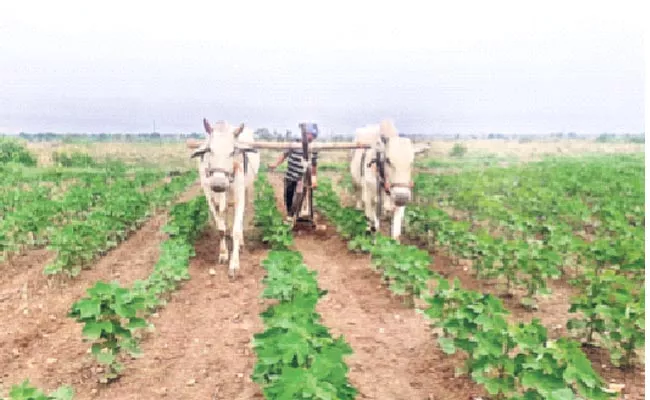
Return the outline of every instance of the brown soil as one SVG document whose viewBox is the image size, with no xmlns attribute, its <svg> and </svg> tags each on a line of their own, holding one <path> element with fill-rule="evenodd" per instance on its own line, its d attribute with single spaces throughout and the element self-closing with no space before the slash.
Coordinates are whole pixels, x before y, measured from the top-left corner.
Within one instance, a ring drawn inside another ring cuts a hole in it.
<svg viewBox="0 0 650 400">
<path fill-rule="evenodd" d="M 448 278 L 458 278 L 463 288 L 491 294 L 501 297 L 505 307 L 510 313 L 508 319 L 510 323 L 523 322 L 529 322 L 535 319 L 539 319 L 542 325 L 547 328 L 549 337 L 555 339 L 562 337 L 569 337 L 569 333 L 566 328 L 567 321 L 578 316 L 568 312 L 572 296 L 578 294 L 577 289 L 569 285 L 565 279 L 553 280 L 548 280 L 549 288 L 553 291 L 551 295 L 538 297 L 538 309 L 531 311 L 527 310 L 520 305 L 519 301 L 524 294 L 522 290 L 515 291 L 513 296 L 504 296 L 503 285 L 497 285 L 494 280 L 476 279 L 472 272 L 470 263 L 462 259 L 458 265 L 454 265 L 451 258 L 444 254 L 437 253 L 432 255 L 434 259 L 433 270 Z M 637 367 L 631 371 L 625 371 L 612 365 L 606 351 L 602 349 L 585 347 L 584 352 L 592 362 L 592 366 L 603 378 L 607 384 L 614 383 L 625 383 L 625 400 L 639 400 L 644 398 L 645 378 L 645 369 L 643 365 Z"/>
<path fill-rule="evenodd" d="M 458 278 L 463 288 L 469 290 L 473 290 L 483 293 L 488 293 L 500 297 L 509 313 L 509 322 L 528 322 L 537 317 L 543 325 L 548 328 L 550 338 L 566 337 L 567 333 L 565 326 L 567 321 L 570 317 L 568 310 L 571 297 L 577 292 L 563 280 L 549 281 L 549 286 L 552 291 L 552 295 L 537 298 L 538 310 L 529 311 L 518 303 L 525 293 L 522 289 L 511 290 L 512 297 L 505 294 L 505 283 L 499 283 L 495 280 L 489 279 L 476 279 L 469 260 L 460 260 L 457 266 L 447 254 L 436 253 L 431 255 L 434 259 L 434 265 L 432 269 L 447 278 Z"/>
<path fill-rule="evenodd" d="M 227 275 L 227 265 L 217 265 L 218 252 L 217 237 L 214 229 L 208 229 L 196 244 L 196 257 L 192 259 L 190 266 L 191 279 L 172 295 L 170 302 L 159 313 L 159 318 L 152 318 L 156 330 L 142 341 L 143 357 L 128 362 L 123 377 L 107 386 L 85 381 L 79 389 L 83 394 L 81 398 L 116 399 L 152 399 L 164 396 L 175 399 L 243 399 L 262 398 L 260 388 L 250 380 L 256 359 L 250 343 L 254 334 L 263 331 L 263 326 L 259 315 L 266 307 L 260 299 L 264 270 L 258 265 L 266 256 L 266 251 L 242 252 L 240 273 L 235 281 L 230 281 Z M 99 393 L 95 396 L 91 396 L 92 389 L 98 389 Z M 214 269 L 214 275 L 210 275 L 210 269 Z"/>
<path fill-rule="evenodd" d="M 381 284 L 380 275 L 373 271 L 369 257 L 350 253 L 345 242 L 337 236 L 332 226 L 328 226 L 327 232 L 295 233 L 296 250 L 300 251 L 308 268 L 317 271 L 319 287 L 329 291 L 317 304 L 316 310 L 323 318 L 322 323 L 331 329 L 333 336 L 342 335 L 355 352 L 344 360 L 350 369 L 349 376 L 351 384 L 359 390 L 359 399 L 451 399 L 471 399 L 475 396 L 485 396 L 485 391 L 465 376 L 455 377 L 455 370 L 463 365 L 462 357 L 445 355 L 439 348 L 426 319 L 404 304 Z M 280 175 L 271 175 L 270 180 L 277 188 L 280 183 Z M 280 191 L 276 189 L 276 200 L 282 205 Z M 325 220 L 317 217 L 318 224 Z"/>
<path fill-rule="evenodd" d="M 141 358 L 126 360 L 123 377 L 107 386 L 96 382 L 101 373 L 87 351 L 90 345 L 82 341 L 81 326 L 66 315 L 72 303 L 85 295 L 85 290 L 99 280 L 119 279 L 123 286 L 148 276 L 158 258 L 159 242 L 164 239 L 159 228 L 166 222 L 163 214 L 154 217 L 127 240 L 74 280 L 46 279 L 42 274 L 42 268 L 52 255 L 44 250 L 31 251 L 0 266 L 0 311 L 4 316 L 0 334 L 0 393 L 6 393 L 11 385 L 28 378 L 36 385 L 49 391 L 62 384 L 73 384 L 77 399 L 151 399 L 164 397 L 178 399 L 249 399 L 262 397 L 259 387 L 249 379 L 256 360 L 250 342 L 254 334 L 264 330 L 258 314 L 267 307 L 260 297 L 264 272 L 259 265 L 267 251 L 251 249 L 256 244 L 249 240 L 241 258 L 241 269 L 238 279 L 232 283 L 227 277 L 227 265 L 217 265 L 217 239 L 214 229 L 207 229 L 196 245 L 197 254 L 190 263 L 191 280 L 173 294 L 168 304 L 152 318 L 156 331 L 143 335 Z M 454 370 L 463 365 L 461 356 L 448 356 L 440 351 L 425 318 L 403 304 L 381 285 L 379 275 L 373 271 L 367 256 L 353 255 L 330 228 L 324 235 L 296 234 L 296 247 L 302 254 L 308 267 L 318 271 L 319 286 L 330 291 L 316 307 L 334 336 L 342 334 L 355 353 L 346 359 L 352 384 L 360 390 L 359 399 L 471 399 L 475 396 L 485 397 L 485 392 L 466 377 L 454 377 Z M 603 362 L 597 368 L 609 382 L 625 383 L 631 399 L 643 399 L 643 370 L 625 374 Z M 561 304 L 567 309 L 567 300 L 559 298 L 541 306 L 541 314 L 556 314 Z M 453 275 L 459 271 L 449 261 L 437 255 L 435 268 Z M 201 191 L 196 185 L 181 198 L 186 200 Z M 471 288 L 471 275 L 463 278 L 465 287 Z M 589 353 L 592 360 L 608 357 Z M 249 210 L 246 216 L 250 222 L 253 213 Z"/>
<path fill-rule="evenodd" d="M 165 220 L 165 215 L 159 214 L 148 221 L 126 241 L 102 258 L 90 270 L 85 270 L 73 280 L 60 277 L 48 278 L 42 274 L 47 258 L 41 249 L 17 258 L 13 265 L 0 267 L 4 271 L 9 270 L 13 277 L 2 284 L 2 292 L 7 294 L 0 303 L 0 312 L 3 316 L 3 323 L 0 332 L 0 363 L 3 367 L 2 378 L 5 390 L 28 377 L 36 385 L 53 388 L 63 383 L 74 383 L 85 376 L 92 364 L 86 354 L 89 345 L 82 343 L 81 326 L 66 315 L 73 303 L 86 295 L 86 290 L 100 280 L 107 281 L 117 280 L 124 286 L 149 275 L 159 255 L 159 244 L 163 237 L 159 230 Z"/>
<path fill-rule="evenodd" d="M 607 351 L 601 348 L 589 347 L 583 347 L 583 350 L 592 362 L 594 369 L 610 384 L 621 384 L 625 385 L 622 393 L 625 395 L 624 400 L 640 400 L 645 399 L 645 367 L 641 366 L 625 370 L 618 368 L 612 366 L 609 360 L 609 355 Z"/>
<path fill-rule="evenodd" d="M 462 366 L 461 358 L 449 356 L 438 349 L 435 339 L 425 319 L 392 295 L 388 289 L 381 285 L 380 276 L 373 271 L 367 256 L 356 256 L 348 252 L 346 244 L 336 236 L 317 240 L 310 236 L 296 237 L 296 248 L 301 252 L 308 268 L 318 271 L 318 281 L 321 288 L 328 290 L 328 294 L 318 302 L 317 311 L 323 316 L 323 324 L 331 329 L 334 336 L 341 334 L 355 353 L 346 359 L 351 384 L 360 391 L 359 399 L 468 399 L 485 394 L 483 390 L 466 377 L 454 377 L 455 368 Z"/>
<path fill-rule="evenodd" d="M 71 279 L 61 276 L 48 277 L 43 274 L 43 268 L 54 257 L 53 253 L 43 249 L 27 251 L 0 265 L 2 280 L 0 284 L 0 312 L 4 318 L 0 330 L 0 364 L 2 368 L 0 376 L 0 394 L 26 378 L 44 388 L 53 388 L 61 384 L 70 384 L 88 376 L 89 370 L 93 364 L 86 354 L 89 345 L 82 342 L 81 326 L 67 316 L 73 303 L 86 295 L 86 290 L 99 281 L 119 281 L 123 286 L 132 284 L 135 280 L 147 278 L 159 257 L 159 245 L 165 236 L 159 229 L 166 223 L 166 213 L 157 213 L 123 243 L 100 259 L 89 269 L 83 270 L 79 276 Z M 199 193 L 194 188 L 181 195 L 182 200 Z"/>
<path fill-rule="evenodd" d="M 437 252 L 433 255 L 434 261 L 433 270 L 449 278 L 457 277 L 460 281 L 463 288 L 488 293 L 499 296 L 510 313 L 508 319 L 510 323 L 523 322 L 529 322 L 536 318 L 548 329 L 548 333 L 550 338 L 568 337 L 569 333 L 566 328 L 567 321 L 577 315 L 569 313 L 571 298 L 578 293 L 564 278 L 559 280 L 548 280 L 549 287 L 552 291 L 551 295 L 538 297 L 538 309 L 530 311 L 521 306 L 519 302 L 525 293 L 522 289 L 512 290 L 512 296 L 504 296 L 504 285 L 497 285 L 496 280 L 476 279 L 471 268 L 471 260 L 460 260 L 457 265 L 446 253 Z M 623 392 L 627 395 L 626 399 L 643 399 L 645 380 L 639 377 L 639 372 L 643 378 L 645 369 L 643 365 L 636 368 L 636 374 L 621 370 L 612 365 L 605 350 L 593 351 L 585 351 L 595 368 L 607 383 L 624 383 L 626 387 Z M 353 206 L 353 197 L 341 190 L 337 190 L 344 204 L 348 206 Z M 388 234 L 388 224 L 382 224 L 384 234 Z M 407 244 L 420 244 L 414 243 L 405 238 L 403 242 Z"/>
</svg>

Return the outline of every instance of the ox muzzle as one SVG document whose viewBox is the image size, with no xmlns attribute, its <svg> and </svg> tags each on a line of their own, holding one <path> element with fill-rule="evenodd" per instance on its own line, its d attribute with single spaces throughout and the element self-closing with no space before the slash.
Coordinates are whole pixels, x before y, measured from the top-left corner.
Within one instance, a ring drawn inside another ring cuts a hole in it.
<svg viewBox="0 0 650 400">
<path fill-rule="evenodd" d="M 396 183 L 390 185 L 390 190 L 389 192 L 393 202 L 396 206 L 400 207 L 404 206 L 411 201 L 412 197 L 411 184 L 404 184 Z"/>
<path fill-rule="evenodd" d="M 411 199 L 411 190 L 408 188 L 403 188 L 393 188 L 392 193 L 393 201 L 395 205 L 401 207 L 406 205 Z"/>
<path fill-rule="evenodd" d="M 234 175 L 232 172 L 221 169 L 216 168 L 212 168 L 206 170 L 207 183 L 209 187 L 213 192 L 218 193 L 222 193 L 226 191 L 230 186 L 234 179 Z"/>
</svg>

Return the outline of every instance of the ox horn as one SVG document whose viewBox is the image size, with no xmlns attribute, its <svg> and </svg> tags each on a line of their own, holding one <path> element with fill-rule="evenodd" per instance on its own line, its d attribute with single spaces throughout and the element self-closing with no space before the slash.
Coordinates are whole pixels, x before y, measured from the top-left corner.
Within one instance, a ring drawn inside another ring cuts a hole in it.
<svg viewBox="0 0 650 400">
<path fill-rule="evenodd" d="M 206 131 L 208 134 L 212 134 L 213 130 L 213 129 L 210 125 L 206 118 L 204 118 L 203 121 L 204 127 Z"/>
<path fill-rule="evenodd" d="M 241 123 L 239 127 L 233 132 L 233 136 L 236 138 L 241 134 L 244 128 L 245 124 L 243 123 Z"/>
</svg>

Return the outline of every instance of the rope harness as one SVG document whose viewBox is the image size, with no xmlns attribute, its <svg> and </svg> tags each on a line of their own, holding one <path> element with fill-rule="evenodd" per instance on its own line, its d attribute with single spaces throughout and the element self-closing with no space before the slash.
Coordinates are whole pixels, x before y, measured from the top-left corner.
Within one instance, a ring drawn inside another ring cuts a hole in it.
<svg viewBox="0 0 650 400">
<path fill-rule="evenodd" d="M 383 188 L 385 194 L 391 196 L 391 189 L 396 188 L 410 188 L 413 186 L 409 183 L 394 182 L 394 183 L 390 182 L 386 174 L 386 164 L 391 165 L 390 158 L 385 156 L 385 146 L 388 144 L 388 139 L 381 136 L 381 141 L 384 146 L 384 148 L 377 149 L 375 152 L 375 157 L 373 158 L 366 164 L 366 157 L 370 149 L 363 151 L 361 158 L 361 177 L 365 177 L 365 167 L 370 168 L 373 164 L 376 165 L 377 184 Z"/>
<path fill-rule="evenodd" d="M 239 164 L 237 161 L 233 161 L 233 170 L 229 171 L 223 168 L 213 168 L 208 165 L 208 168 L 205 169 L 205 174 L 206 178 L 210 177 L 217 172 L 222 173 L 226 176 L 230 183 L 234 182 L 236 172 L 238 168 Z M 243 149 L 235 148 L 229 157 L 233 157 L 238 154 L 241 154 L 243 158 L 243 164 L 244 174 L 248 173 L 248 167 L 249 161 L 247 153 L 251 152 L 258 153 L 257 149 Z M 202 163 L 204 159 L 205 153 L 211 152 L 210 147 L 206 147 L 204 151 L 200 153 L 201 161 Z"/>
</svg>

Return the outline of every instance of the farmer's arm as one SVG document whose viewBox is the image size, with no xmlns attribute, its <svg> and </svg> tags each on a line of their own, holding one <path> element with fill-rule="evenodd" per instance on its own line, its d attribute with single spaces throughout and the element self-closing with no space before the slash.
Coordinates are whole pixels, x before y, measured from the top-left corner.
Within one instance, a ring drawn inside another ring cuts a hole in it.
<svg viewBox="0 0 650 400">
<path fill-rule="evenodd" d="M 275 163 L 270 163 L 268 164 L 268 168 L 272 170 L 276 168 L 287 158 L 290 153 L 290 150 L 284 150 L 286 151 L 282 152 L 278 158 Z"/>
</svg>

